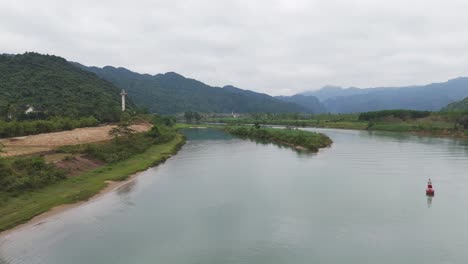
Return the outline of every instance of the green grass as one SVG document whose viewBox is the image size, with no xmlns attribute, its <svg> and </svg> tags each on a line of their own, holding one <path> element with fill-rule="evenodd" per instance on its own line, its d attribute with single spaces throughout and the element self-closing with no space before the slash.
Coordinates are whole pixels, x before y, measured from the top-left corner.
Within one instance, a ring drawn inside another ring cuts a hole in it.
<svg viewBox="0 0 468 264">
<path fill-rule="evenodd" d="M 185 140 L 182 135 L 178 134 L 174 139 L 166 143 L 152 146 L 143 153 L 135 155 L 128 159 L 115 163 L 109 164 L 97 169 L 78 176 L 72 177 L 57 183 L 41 189 L 25 193 L 15 197 L 10 197 L 6 194 L 0 192 L 0 232 L 25 222 L 38 215 L 58 205 L 74 203 L 80 201 L 86 200 L 93 196 L 106 186 L 106 181 L 121 181 L 126 179 L 130 175 L 156 165 L 164 161 L 173 154 L 184 144 Z"/>
<path fill-rule="evenodd" d="M 357 115 L 323 115 L 315 115 L 308 119 L 299 119 L 295 120 L 289 119 L 279 119 L 257 120 L 250 118 L 216 118 L 208 119 L 207 122 L 212 122 L 225 123 L 231 125 L 253 124 L 256 123 L 267 125 L 278 125 L 300 127 L 313 127 L 330 128 L 353 129 L 366 129 L 369 122 L 357 121 Z"/>
<path fill-rule="evenodd" d="M 314 127 L 330 128 L 343 129 L 365 130 L 368 126 L 368 122 L 354 121 L 338 121 L 336 122 L 322 122 L 311 125 Z"/>
<path fill-rule="evenodd" d="M 454 125 L 451 123 L 434 121 L 436 122 L 425 122 L 409 121 L 407 122 L 381 122 L 373 124 L 369 129 L 370 130 L 390 131 L 395 132 L 425 132 L 433 134 L 437 134 L 446 133 L 453 129 Z"/>
<path fill-rule="evenodd" d="M 409 133 L 424 135 L 450 137 L 466 137 L 468 133 L 462 129 L 460 125 L 456 129 L 456 118 L 459 116 L 452 113 L 432 113 L 430 116 L 422 118 L 403 120 L 395 118 L 368 121 L 358 120 L 358 114 L 341 114 L 337 115 L 331 114 L 313 115 L 306 119 L 260 119 L 256 120 L 252 118 L 212 118 L 207 121 L 225 123 L 229 125 L 237 125 L 258 123 L 264 125 L 277 125 L 297 127 L 314 127 L 325 128 L 348 129 L 359 130 L 382 131 Z"/>
</svg>

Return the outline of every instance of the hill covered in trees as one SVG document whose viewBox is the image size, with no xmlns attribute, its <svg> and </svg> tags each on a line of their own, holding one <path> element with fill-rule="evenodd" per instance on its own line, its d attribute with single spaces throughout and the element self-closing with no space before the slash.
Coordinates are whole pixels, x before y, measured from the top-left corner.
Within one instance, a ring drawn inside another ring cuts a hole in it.
<svg viewBox="0 0 468 264">
<path fill-rule="evenodd" d="M 156 112 L 162 114 L 168 114 L 184 112 L 227 113 L 233 112 L 238 113 L 267 112 L 283 113 L 286 112 L 309 112 L 308 109 L 293 103 L 283 101 L 268 95 L 247 90 L 240 89 L 233 86 L 226 86 L 222 88 L 217 87 L 213 87 L 196 80 L 188 78 L 173 72 L 162 74 L 152 75 L 136 73 L 124 68 L 118 68 L 107 66 L 103 68 L 93 67 L 79 66 L 84 69 L 88 70 L 96 74 L 102 78 L 127 91 L 131 99 L 138 105 L 147 107 L 152 112 Z"/>
<path fill-rule="evenodd" d="M 452 103 L 446 106 L 443 110 L 446 111 L 468 111 L 468 97 L 466 97 L 466 98 L 460 101 Z"/>
<path fill-rule="evenodd" d="M 325 106 L 321 103 L 317 97 L 310 95 L 309 96 L 305 95 L 297 94 L 298 95 L 290 96 L 277 96 L 278 99 L 289 102 L 297 104 L 305 108 L 311 113 L 318 114 L 327 112 L 327 110 Z"/>
<path fill-rule="evenodd" d="M 426 110 L 431 111 L 438 111 L 450 103 L 457 101 L 468 96 L 468 78 L 462 77 L 443 82 L 420 86 L 396 87 L 366 88 L 368 89 L 346 88 L 328 86 L 316 91 L 310 91 L 302 93 L 302 95 L 309 95 L 315 96 L 320 99 L 327 109 L 328 112 L 337 113 L 344 113 L 363 112 L 394 109 Z"/>
<path fill-rule="evenodd" d="M 27 119 L 34 117 L 45 118 L 53 116 L 62 116 L 74 118 L 92 116 L 103 122 L 119 120 L 120 116 L 120 90 L 109 82 L 103 80 L 91 72 L 83 70 L 60 57 L 33 53 L 26 53 L 17 55 L 0 55 L 0 119 L 4 120 Z M 27 116 L 24 112 L 29 108 L 31 112 Z M 131 102 L 128 107 L 133 107 Z"/>
</svg>

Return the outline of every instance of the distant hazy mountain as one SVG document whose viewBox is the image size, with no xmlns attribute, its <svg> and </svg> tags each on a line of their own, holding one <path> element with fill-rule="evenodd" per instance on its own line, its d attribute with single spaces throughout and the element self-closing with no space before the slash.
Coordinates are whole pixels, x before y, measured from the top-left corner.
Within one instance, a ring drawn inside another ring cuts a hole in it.
<svg viewBox="0 0 468 264">
<path fill-rule="evenodd" d="M 27 53 L 16 55 L 0 54 L 0 111 L 3 119 L 8 115 L 18 117 L 24 114 L 26 108 L 30 108 L 46 116 L 66 116 L 73 117 L 94 116 L 103 121 L 114 121 L 120 119 L 120 90 L 112 84 L 87 71 L 82 70 L 60 57 L 35 53 Z M 130 101 L 129 108 L 134 107 Z"/>
<path fill-rule="evenodd" d="M 341 96 L 346 96 L 360 94 L 367 93 L 363 89 L 355 88 L 353 87 L 344 89 L 344 88 L 337 86 L 332 86 L 328 85 L 318 90 L 308 91 L 298 94 L 301 95 L 309 96 L 313 96 L 317 97 L 320 101 L 323 101 L 327 99 L 336 97 Z"/>
<path fill-rule="evenodd" d="M 425 110 L 437 111 L 444 107 L 448 104 L 462 99 L 468 96 L 468 78 L 463 77 L 450 80 L 443 83 L 435 83 L 422 86 L 369 88 L 365 89 L 351 88 L 344 89 L 339 87 L 324 87 L 322 90 L 305 92 L 304 94 L 313 95 L 319 98 L 325 106 L 329 112 L 340 113 L 360 112 L 391 109 L 402 109 Z"/>
<path fill-rule="evenodd" d="M 81 67 L 90 71 L 120 88 L 125 89 L 136 104 L 148 107 L 150 111 L 164 114 L 168 114 L 189 111 L 225 113 L 274 112 L 309 112 L 306 108 L 293 103 L 283 101 L 275 98 L 268 95 L 240 89 L 232 86 L 226 86 L 222 88 L 209 86 L 199 81 L 187 78 L 174 72 L 170 72 L 163 74 L 152 75 L 136 73 L 124 68 L 118 68 L 107 66 L 103 68 L 93 67 L 88 67 L 81 65 Z"/>
<path fill-rule="evenodd" d="M 460 101 L 449 104 L 449 105 L 442 110 L 446 111 L 468 111 L 468 97 L 466 97 L 466 98 Z"/>
<path fill-rule="evenodd" d="M 313 113 L 323 113 L 327 112 L 327 110 L 323 104 L 314 96 L 310 96 L 298 94 L 297 95 L 291 96 L 277 96 L 276 98 L 280 99 L 281 100 L 294 103 L 304 107 L 305 108 L 310 112 Z"/>
</svg>

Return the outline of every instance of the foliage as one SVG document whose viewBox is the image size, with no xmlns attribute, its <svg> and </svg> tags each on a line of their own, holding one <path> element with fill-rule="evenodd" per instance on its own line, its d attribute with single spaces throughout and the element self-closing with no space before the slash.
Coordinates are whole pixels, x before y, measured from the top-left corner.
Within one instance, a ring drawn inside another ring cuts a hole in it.
<svg viewBox="0 0 468 264">
<path fill-rule="evenodd" d="M 22 192 L 28 190 L 32 190 L 40 188 L 57 181 L 65 178 L 65 172 L 56 168 L 54 165 L 46 163 L 43 158 L 39 157 L 26 157 L 28 158 L 0 159 L 0 192 Z"/>
<path fill-rule="evenodd" d="M 168 116 L 154 115 L 152 119 L 152 123 L 156 125 L 163 125 L 169 127 L 173 127 L 176 123 L 176 117 L 172 116 Z"/>
<path fill-rule="evenodd" d="M 360 113 L 358 119 L 362 121 L 378 120 L 381 119 L 390 117 L 397 118 L 404 120 L 420 118 L 423 118 L 428 116 L 432 113 L 430 111 L 426 111 L 404 110 L 383 110 L 381 111 L 377 111 Z"/>
<path fill-rule="evenodd" d="M 120 90 L 110 83 L 89 72 L 85 71 L 63 59 L 59 57 L 34 53 L 26 53 L 21 55 L 0 55 L 0 119 L 9 120 L 19 120 L 35 118 L 43 119 L 47 117 L 62 116 L 74 118 L 92 116 L 102 122 L 118 121 L 120 117 Z M 25 111 L 28 106 L 32 106 L 36 112 L 26 115 Z M 134 107 L 130 101 L 127 106 L 130 110 Z"/>
<path fill-rule="evenodd" d="M 359 114 L 326 114 L 312 115 L 276 114 L 266 113 L 264 114 L 258 113 L 249 117 L 233 118 L 210 118 L 206 120 L 207 122 L 220 123 L 225 123 L 231 125 L 251 124 L 280 125 L 292 127 L 318 127 L 347 129 L 370 130 L 382 131 L 405 132 L 434 135 L 459 137 L 466 136 L 467 123 L 468 116 L 468 112 L 453 111 L 451 112 L 442 112 L 432 113 L 428 116 L 422 118 L 410 119 L 403 120 L 392 115 L 367 121 L 358 119 Z M 419 113 L 412 116 L 422 116 Z"/>
<path fill-rule="evenodd" d="M 320 148 L 326 147 L 332 144 L 332 140 L 324 134 L 313 132 L 298 130 L 283 129 L 265 128 L 260 128 L 245 126 L 231 126 L 225 128 L 225 131 L 234 135 L 256 139 L 274 142 L 284 144 L 303 147 L 311 151 L 316 151 Z"/>
<path fill-rule="evenodd" d="M 448 105 L 442 110 L 444 111 L 463 111 L 468 112 L 468 97 L 466 97 L 466 98 L 458 102 L 455 102 Z"/>
<path fill-rule="evenodd" d="M 110 163 L 118 162 L 126 159 L 136 154 L 144 152 L 153 145 L 166 143 L 174 139 L 176 135 L 176 130 L 165 126 L 153 126 L 149 132 L 143 133 L 125 133 L 120 136 L 117 136 L 114 140 L 102 143 L 87 144 L 71 146 L 65 146 L 58 149 L 58 151 L 66 153 L 80 153 L 87 154 L 94 158 Z"/>
<path fill-rule="evenodd" d="M 308 112 L 317 114 L 319 113 L 323 113 L 327 112 L 326 107 L 321 103 L 317 97 L 313 96 L 309 96 L 298 94 L 291 96 L 277 96 L 276 98 L 284 101 L 294 103 L 299 105 L 307 109 L 309 111 Z"/>
<path fill-rule="evenodd" d="M 27 192 L 13 196 L 0 192 L 0 208 L 0 231 L 2 231 L 24 222 L 41 213 L 45 212 L 54 207 L 63 204 L 72 203 L 88 199 L 99 192 L 103 188 L 107 185 L 106 181 L 119 181 L 127 179 L 129 175 L 141 171 L 165 161 L 169 156 L 176 152 L 184 144 L 184 138 L 179 134 L 173 140 L 164 144 L 153 145 L 143 153 L 139 153 L 129 159 L 116 163 L 108 164 L 98 169 L 76 176 L 65 179 L 36 191 Z"/>
<path fill-rule="evenodd" d="M 115 127 L 110 130 L 109 133 L 110 136 L 114 137 L 114 139 L 119 140 L 117 139 L 127 138 L 135 132 L 136 131 L 132 130 L 129 126 L 129 123 L 123 122 L 124 123 L 120 123 Z"/>
<path fill-rule="evenodd" d="M 10 122 L 0 121 L 0 138 L 7 137 L 25 136 L 26 135 L 45 133 L 67 130 L 71 130 L 75 128 L 96 126 L 99 122 L 97 119 L 91 116 L 92 117 L 84 117 L 77 119 L 66 117 L 56 117 L 45 120 L 19 121 L 12 121 Z"/>
<path fill-rule="evenodd" d="M 287 113 L 253 113 L 240 118 L 212 118 L 206 119 L 207 122 L 220 123 L 226 123 L 231 125 L 250 124 L 259 123 L 267 125 L 278 125 L 302 127 L 310 126 L 313 127 L 338 127 L 345 123 L 353 128 L 358 129 L 366 128 L 364 127 L 368 124 L 363 122 L 358 122 L 358 114 L 309 114 Z"/>
<path fill-rule="evenodd" d="M 461 116 L 458 118 L 457 119 L 457 124 L 464 128 L 466 130 L 468 130 L 468 114 L 464 114 L 466 115 Z"/>
<path fill-rule="evenodd" d="M 191 123 L 194 119 L 197 123 L 198 122 L 202 119 L 202 116 L 197 112 L 186 111 L 184 114 L 184 118 L 185 118 L 187 122 Z"/>
</svg>

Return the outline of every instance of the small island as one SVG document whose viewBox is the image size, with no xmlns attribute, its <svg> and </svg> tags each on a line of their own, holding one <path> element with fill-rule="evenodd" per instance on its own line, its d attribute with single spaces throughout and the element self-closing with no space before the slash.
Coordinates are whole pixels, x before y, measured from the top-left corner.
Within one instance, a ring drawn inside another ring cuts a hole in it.
<svg viewBox="0 0 468 264">
<path fill-rule="evenodd" d="M 321 148 L 329 147 L 334 142 L 329 137 L 321 133 L 292 129 L 286 129 L 268 128 L 257 126 L 231 126 L 224 128 L 226 132 L 237 136 L 272 142 L 283 145 L 294 147 L 295 149 L 316 152 Z"/>
</svg>

